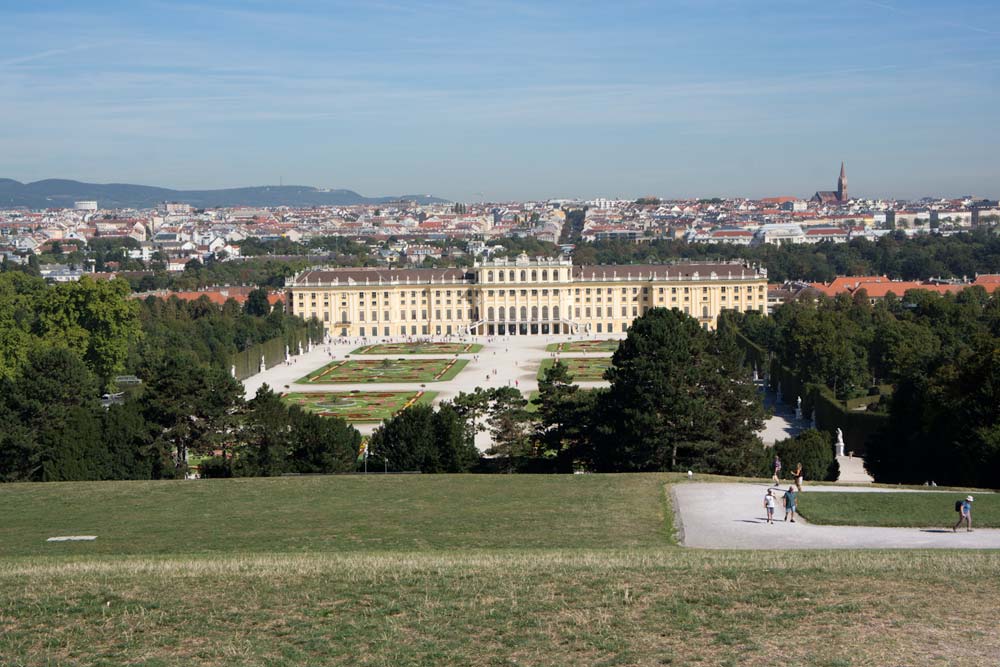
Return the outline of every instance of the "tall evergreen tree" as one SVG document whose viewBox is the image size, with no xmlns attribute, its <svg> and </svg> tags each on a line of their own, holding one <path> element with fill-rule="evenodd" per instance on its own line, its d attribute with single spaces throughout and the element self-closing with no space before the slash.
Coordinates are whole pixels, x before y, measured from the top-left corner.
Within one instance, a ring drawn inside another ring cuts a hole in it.
<svg viewBox="0 0 1000 667">
<path fill-rule="evenodd" d="M 602 470 L 637 471 L 698 469 L 736 472 L 742 461 L 753 458 L 761 445 L 756 435 L 762 413 L 747 372 L 714 338 L 714 334 L 702 329 L 694 319 L 676 310 L 654 308 L 635 321 L 613 357 L 606 375 L 612 386 L 603 396 L 601 412 L 604 417 L 595 434 L 595 465 Z"/>
</svg>

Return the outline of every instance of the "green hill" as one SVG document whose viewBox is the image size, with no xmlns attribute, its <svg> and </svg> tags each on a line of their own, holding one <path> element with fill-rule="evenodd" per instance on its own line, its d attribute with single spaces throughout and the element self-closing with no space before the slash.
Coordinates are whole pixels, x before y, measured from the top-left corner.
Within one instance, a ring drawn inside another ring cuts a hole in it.
<svg viewBox="0 0 1000 667">
<path fill-rule="evenodd" d="M 666 486 L 679 475 L 557 476 L 367 476 L 228 480 L 0 485 L 0 665 L 252 665 L 286 667 L 297 665 L 790 665 L 820 667 L 903 664 L 992 665 L 1000 651 L 995 602 L 1000 592 L 1000 553 L 995 552 L 701 551 L 672 546 Z M 96 533 L 95 542 L 46 543 L 47 536 Z"/>
</svg>

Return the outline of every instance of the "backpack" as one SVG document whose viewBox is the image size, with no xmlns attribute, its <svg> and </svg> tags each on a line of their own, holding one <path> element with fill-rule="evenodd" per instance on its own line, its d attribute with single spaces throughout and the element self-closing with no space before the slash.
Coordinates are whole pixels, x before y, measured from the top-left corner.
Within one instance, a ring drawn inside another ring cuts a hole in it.
<svg viewBox="0 0 1000 667">
<path fill-rule="evenodd" d="M 955 503 L 955 511 L 957 512 L 961 512 L 962 510 L 963 501 L 958 499 Z"/>
</svg>

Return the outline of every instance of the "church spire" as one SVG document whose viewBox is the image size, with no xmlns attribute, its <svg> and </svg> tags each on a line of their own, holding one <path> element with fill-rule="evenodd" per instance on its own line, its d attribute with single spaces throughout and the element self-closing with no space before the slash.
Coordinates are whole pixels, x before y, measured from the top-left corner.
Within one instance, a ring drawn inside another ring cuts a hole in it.
<svg viewBox="0 0 1000 667">
<path fill-rule="evenodd" d="M 844 162 L 842 160 L 840 175 L 838 179 L 837 198 L 839 202 L 843 203 L 848 201 L 848 195 L 846 171 Z"/>
</svg>

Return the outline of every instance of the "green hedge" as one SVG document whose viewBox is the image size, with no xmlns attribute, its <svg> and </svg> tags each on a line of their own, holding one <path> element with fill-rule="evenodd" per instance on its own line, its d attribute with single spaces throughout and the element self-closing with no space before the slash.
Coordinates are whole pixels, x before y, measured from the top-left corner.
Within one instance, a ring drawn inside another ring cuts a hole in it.
<svg viewBox="0 0 1000 667">
<path fill-rule="evenodd" d="M 763 348 L 749 339 L 741 333 L 737 331 L 735 335 L 738 344 L 744 352 L 746 364 L 751 368 L 755 366 L 760 374 L 766 373 L 768 366 L 769 353 Z"/>
<path fill-rule="evenodd" d="M 806 387 L 803 406 L 804 412 L 807 416 L 815 408 L 817 428 L 830 433 L 835 441 L 837 428 L 841 428 L 843 432 L 846 452 L 852 452 L 857 456 L 865 456 L 869 439 L 873 437 L 886 425 L 888 415 L 869 412 L 849 410 L 836 398 L 831 390 L 825 386 L 809 383 Z"/>
<path fill-rule="evenodd" d="M 284 362 L 286 345 L 293 354 L 297 353 L 299 346 L 304 350 L 308 347 L 308 343 L 319 344 L 324 340 L 325 330 L 321 322 L 308 322 L 301 328 L 252 346 L 244 351 L 237 353 L 231 357 L 231 367 L 235 367 L 235 378 L 242 380 L 260 372 L 260 363 L 262 355 L 267 369 Z"/>
<path fill-rule="evenodd" d="M 783 402 L 788 405 L 795 405 L 799 396 L 803 398 L 804 406 L 803 404 L 804 413 L 809 414 L 805 411 L 806 391 L 806 387 L 788 368 L 783 365 L 775 357 L 771 359 L 769 371 L 769 388 L 773 391 L 777 391 L 779 384 L 781 389 Z"/>
</svg>

